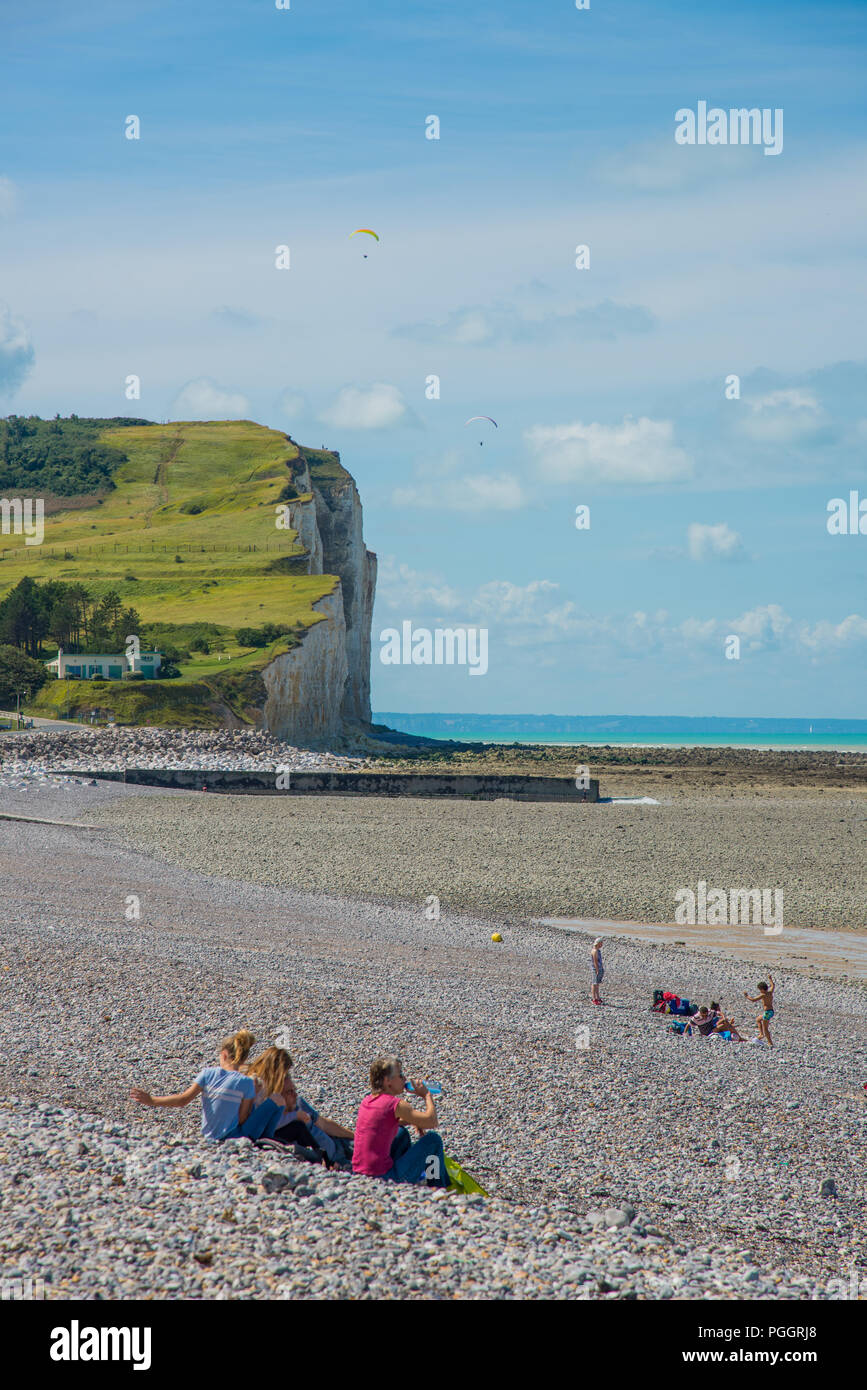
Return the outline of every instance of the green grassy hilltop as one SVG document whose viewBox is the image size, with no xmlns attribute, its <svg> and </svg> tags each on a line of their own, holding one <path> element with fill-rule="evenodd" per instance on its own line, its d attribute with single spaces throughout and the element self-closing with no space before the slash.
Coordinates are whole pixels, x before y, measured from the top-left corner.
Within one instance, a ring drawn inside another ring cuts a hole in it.
<svg viewBox="0 0 867 1390">
<path fill-rule="evenodd" d="M 0 421 L 0 496 L 46 498 L 45 536 L 42 545 L 25 546 L 23 535 L 0 535 L 0 601 L 24 577 L 84 585 L 97 596 L 113 591 L 140 615 L 143 627 L 155 623 L 175 647 L 186 648 L 192 635 L 206 633 L 210 652 L 192 652 L 181 663 L 182 679 L 140 682 L 52 681 L 40 691 L 30 710 L 48 715 L 95 707 L 114 713 L 118 721 L 206 726 L 222 723 L 227 710 L 241 719 L 261 692 L 260 670 L 275 654 L 296 644 L 307 627 L 322 619 L 312 606 L 335 588 L 336 576 L 307 574 L 303 548 L 295 531 L 276 528 L 277 503 L 300 495 L 293 483 L 293 464 L 307 460 L 312 478 L 327 482 L 346 475 L 336 456 L 320 450 L 302 451 L 286 435 L 248 421 L 147 424 L 74 420 L 24 423 L 34 428 L 34 439 L 21 441 Z M 241 647 L 235 636 L 239 628 L 260 628 L 270 622 L 290 630 L 264 648 Z M 35 459 L 42 439 L 54 453 Z M 81 479 L 96 491 L 75 493 Z"/>
</svg>

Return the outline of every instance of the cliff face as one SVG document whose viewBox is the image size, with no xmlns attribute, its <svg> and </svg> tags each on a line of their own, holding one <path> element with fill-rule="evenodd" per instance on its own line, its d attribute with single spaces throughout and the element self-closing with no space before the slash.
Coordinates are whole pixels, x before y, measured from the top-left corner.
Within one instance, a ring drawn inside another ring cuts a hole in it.
<svg viewBox="0 0 867 1390">
<path fill-rule="evenodd" d="M 365 549 L 362 531 L 362 510 L 359 496 L 353 480 L 349 477 L 346 483 L 314 488 L 317 526 L 323 549 L 323 573 L 335 573 L 340 579 L 346 628 L 346 642 L 349 670 L 342 708 L 343 718 L 350 722 L 370 723 L 371 718 L 370 695 L 370 654 L 372 613 L 376 576 L 376 557 Z"/>
<path fill-rule="evenodd" d="M 263 713 L 263 727 L 294 743 L 339 741 L 371 723 L 370 684 L 371 628 L 376 578 L 376 556 L 366 549 L 363 536 L 361 501 L 353 479 L 341 466 L 337 454 L 303 449 L 293 471 L 293 483 L 301 495 L 290 503 L 290 521 L 306 551 L 307 573 L 337 576 L 334 592 L 314 606 L 324 619 L 308 628 L 300 646 L 276 659 L 264 670 L 263 677 L 268 694 Z"/>
<path fill-rule="evenodd" d="M 317 743 L 343 737 L 341 713 L 348 672 L 345 625 L 339 584 L 333 593 L 315 604 L 316 611 L 324 614 L 324 619 L 308 628 L 301 646 L 278 657 L 263 670 L 263 679 L 267 693 L 263 714 L 263 728 L 295 745 Z"/>
</svg>

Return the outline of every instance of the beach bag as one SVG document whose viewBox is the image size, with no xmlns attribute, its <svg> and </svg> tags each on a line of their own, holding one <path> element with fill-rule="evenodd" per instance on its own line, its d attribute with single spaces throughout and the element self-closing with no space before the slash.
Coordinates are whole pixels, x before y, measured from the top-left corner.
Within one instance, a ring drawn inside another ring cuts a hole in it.
<svg viewBox="0 0 867 1390">
<path fill-rule="evenodd" d="M 479 1194 L 485 1197 L 489 1196 L 470 1174 L 454 1159 L 447 1155 L 444 1155 L 447 1173 L 450 1181 L 450 1189 L 466 1194 Z"/>
</svg>

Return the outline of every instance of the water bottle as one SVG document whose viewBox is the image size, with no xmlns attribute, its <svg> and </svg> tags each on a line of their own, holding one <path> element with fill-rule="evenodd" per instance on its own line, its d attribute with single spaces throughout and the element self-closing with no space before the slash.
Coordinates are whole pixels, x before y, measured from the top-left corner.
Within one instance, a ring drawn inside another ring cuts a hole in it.
<svg viewBox="0 0 867 1390">
<path fill-rule="evenodd" d="M 432 1096 L 438 1096 L 442 1094 L 442 1087 L 432 1082 L 425 1081 L 424 1083 L 428 1090 Z M 415 1093 L 412 1083 L 408 1081 L 406 1087 L 407 1092 Z"/>
</svg>

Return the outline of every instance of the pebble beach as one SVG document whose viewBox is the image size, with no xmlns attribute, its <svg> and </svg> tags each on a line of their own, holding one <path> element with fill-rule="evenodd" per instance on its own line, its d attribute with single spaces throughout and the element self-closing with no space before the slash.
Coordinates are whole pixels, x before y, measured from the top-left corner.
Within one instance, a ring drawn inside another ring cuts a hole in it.
<svg viewBox="0 0 867 1390">
<path fill-rule="evenodd" d="M 563 909 L 533 877 L 533 852 L 553 830 L 539 815 L 571 816 L 571 908 L 592 912 L 586 845 L 626 824 L 647 878 L 653 871 L 634 828 L 667 807 L 612 804 L 580 807 L 313 798 L 209 797 L 72 778 L 43 763 L 10 771 L 6 760 L 0 810 L 30 821 L 0 820 L 2 1010 L 0 1014 L 0 1174 L 2 1278 L 38 1280 L 45 1298 L 302 1298 L 839 1299 L 867 1289 L 865 1195 L 867 994 L 862 984 L 786 971 L 780 980 L 774 1048 L 680 1039 L 649 1009 L 653 988 L 671 989 L 699 1003 L 719 998 L 753 1034 L 755 966 L 678 948 L 608 936 L 602 1008 L 589 1004 L 588 936 L 535 926 L 529 918 Z M 263 1046 L 288 1036 L 299 1088 L 323 1113 L 352 1126 L 373 1055 L 396 1051 L 409 1074 L 438 1081 L 444 1146 L 476 1176 L 490 1197 L 446 1196 L 328 1172 L 237 1142 L 211 1147 L 198 1136 L 198 1110 L 146 1111 L 127 1100 L 131 1084 L 164 1093 L 186 1087 L 227 1032 L 247 1025 Z M 852 837 L 838 842 L 824 888 L 805 874 L 805 916 L 838 929 L 849 907 L 865 901 Z M 717 808 L 714 853 L 738 863 L 740 821 Z M 834 789 L 836 822 L 855 828 L 865 812 L 858 789 Z M 526 846 L 507 877 L 496 838 L 500 821 Z M 611 850 L 595 870 L 611 894 L 630 879 Z M 773 882 L 775 836 L 765 836 L 763 882 Z M 781 824 L 807 802 L 779 795 Z M 608 818 L 604 831 L 573 824 L 588 812 Z M 481 877 L 480 898 L 448 890 Z M 430 917 L 429 895 L 441 897 L 438 921 Z M 498 876 L 510 892 L 487 892 Z"/>
</svg>

